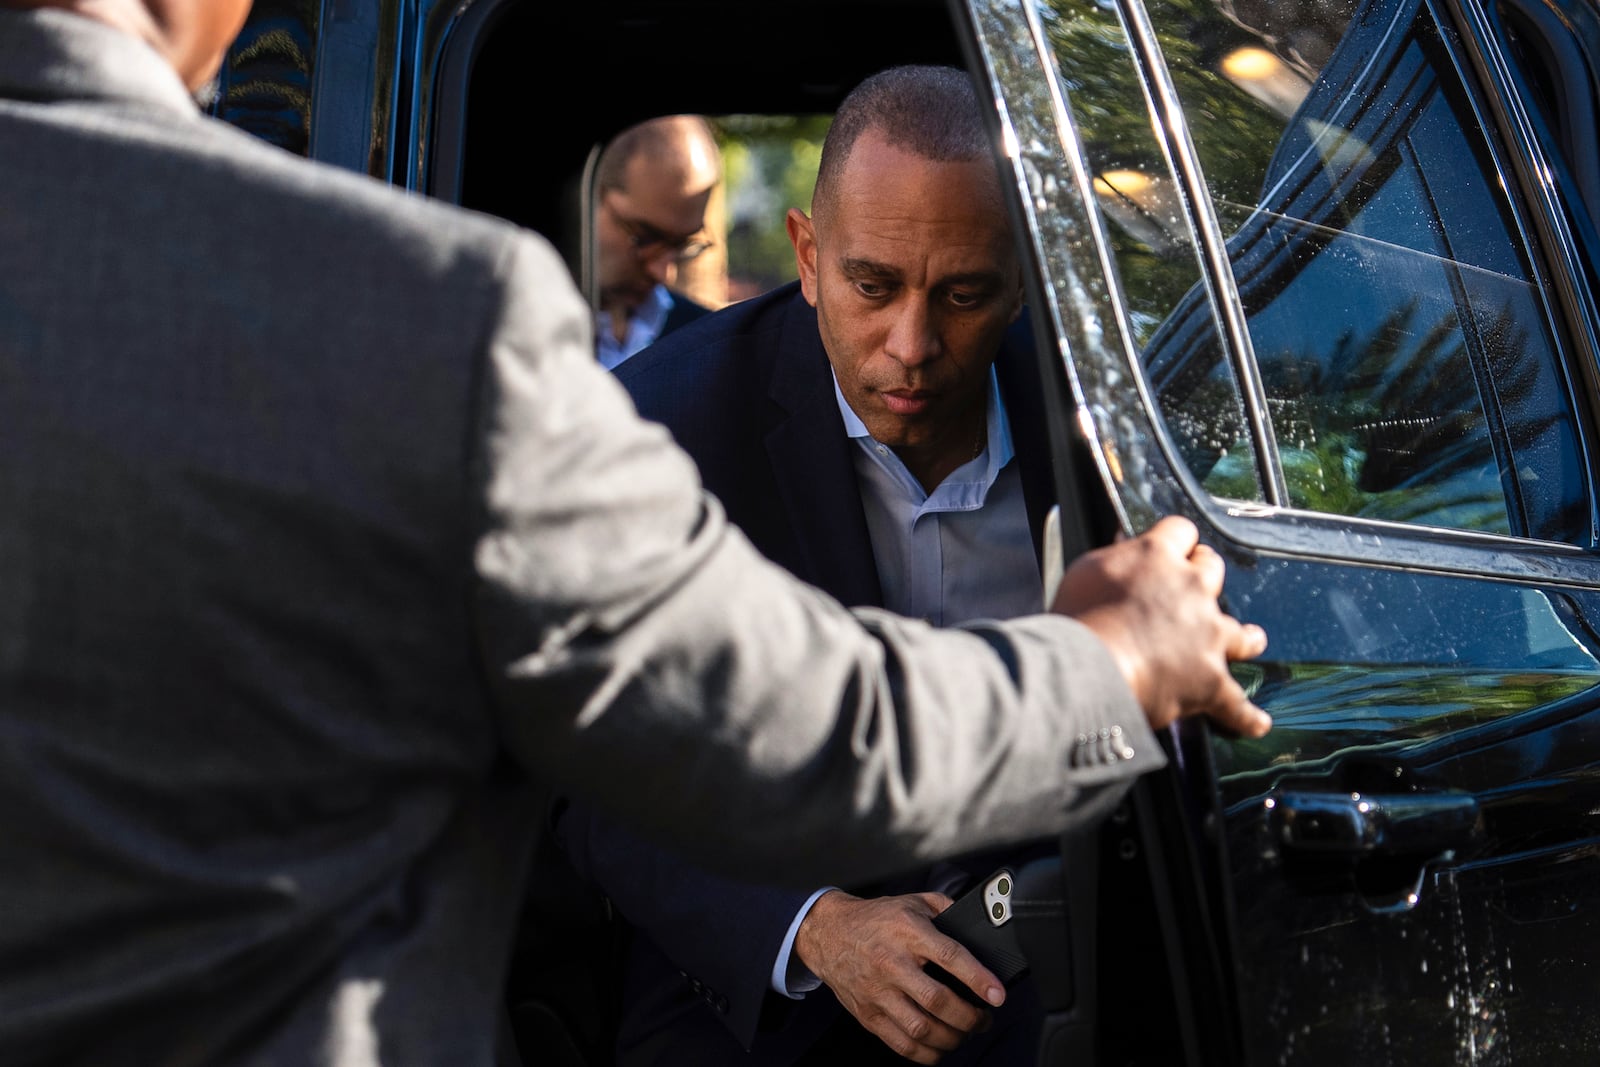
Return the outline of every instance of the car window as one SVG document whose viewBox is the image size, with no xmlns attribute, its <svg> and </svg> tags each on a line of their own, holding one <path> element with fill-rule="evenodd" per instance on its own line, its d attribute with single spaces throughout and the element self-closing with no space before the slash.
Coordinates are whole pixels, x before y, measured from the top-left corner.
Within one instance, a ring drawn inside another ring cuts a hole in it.
<svg viewBox="0 0 1600 1067">
<path fill-rule="evenodd" d="M 1062 1 L 1057 52 L 1130 304 L 1160 323 L 1134 330 L 1164 418 L 1187 466 L 1210 494 L 1351 516 L 1589 544 L 1587 468 L 1559 345 L 1512 198 L 1429 10 L 1416 2 L 1275 4 L 1246 21 L 1231 4 L 1156 1 L 1144 7 L 1183 113 L 1208 199 L 1197 214 L 1216 223 L 1231 270 L 1220 286 L 1244 313 L 1238 358 L 1259 386 L 1262 417 L 1257 451 L 1217 324 L 1217 296 L 1196 283 L 1176 297 L 1177 262 L 1199 263 L 1184 237 L 1177 177 L 1152 133 L 1143 98 L 1093 78 L 1091 61 L 1131 81 L 1134 56 L 1110 66 L 1093 53 L 1125 38 L 1099 4 Z"/>
<path fill-rule="evenodd" d="M 1145 351 L 1157 332 L 1183 331 L 1184 344 L 1197 350 L 1189 359 L 1165 361 L 1154 383 L 1173 438 L 1189 467 L 1213 495 L 1248 500 L 1265 500 L 1240 388 L 1233 366 L 1222 356 L 1202 280 L 1200 255 L 1183 209 L 1182 194 L 1162 143 L 1154 136 L 1136 59 L 1113 6 L 1086 0 L 1052 0 L 1040 6 L 1093 178 L 1093 187 L 1114 253 L 1132 344 Z M 1256 135 L 1254 153 L 1263 169 L 1272 149 L 1271 135 L 1239 122 Z"/>
<path fill-rule="evenodd" d="M 831 114 L 800 115 L 726 115 L 710 117 L 724 156 L 726 182 L 725 219 L 729 287 L 728 300 L 738 300 L 764 292 L 799 276 L 783 219 L 789 207 L 810 211 L 810 194 Z"/>
</svg>

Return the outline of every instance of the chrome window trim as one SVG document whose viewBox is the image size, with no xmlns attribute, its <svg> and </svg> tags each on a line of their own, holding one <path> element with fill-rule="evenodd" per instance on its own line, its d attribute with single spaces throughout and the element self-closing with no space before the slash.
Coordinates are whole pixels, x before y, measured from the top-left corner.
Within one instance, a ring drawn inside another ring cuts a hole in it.
<svg viewBox="0 0 1600 1067">
<path fill-rule="evenodd" d="M 1286 506 L 1290 497 L 1254 349 L 1223 232 L 1176 89 L 1143 0 L 1118 0 L 1116 10 L 1143 76 L 1142 84 L 1155 121 L 1152 126 L 1174 186 L 1182 191 L 1183 208 L 1200 252 L 1200 265 L 1214 319 L 1222 326 L 1217 337 L 1240 390 L 1247 422 L 1254 445 L 1254 460 L 1259 483 L 1269 506 Z"/>
<path fill-rule="evenodd" d="M 983 78 L 999 118 L 1003 168 L 1008 170 L 1038 271 L 1030 272 L 1037 294 L 1029 294 L 1059 340 L 1058 357 L 1079 412 L 1079 427 L 1125 531 L 1145 530 L 1164 514 L 1187 510 L 1183 471 L 1150 418 L 1155 406 L 1134 350 L 1111 247 L 1098 212 L 1092 209 L 1092 181 L 1037 10 L 1026 0 L 965 0 Z M 1075 190 L 1075 195 L 1053 199 L 1059 189 Z M 1026 92 L 1025 107 L 1013 107 L 1013 101 Z M 1154 472 L 1144 467 L 1146 460 L 1158 465 Z"/>
</svg>

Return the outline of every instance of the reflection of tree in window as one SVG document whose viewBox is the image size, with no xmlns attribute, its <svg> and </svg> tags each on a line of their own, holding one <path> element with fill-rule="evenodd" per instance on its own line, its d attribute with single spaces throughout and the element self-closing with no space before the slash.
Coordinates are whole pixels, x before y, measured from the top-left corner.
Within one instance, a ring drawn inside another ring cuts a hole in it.
<svg viewBox="0 0 1600 1067">
<path fill-rule="evenodd" d="M 1237 292 L 1261 373 L 1289 506 L 1330 513 L 1588 543 L 1587 483 L 1559 355 L 1510 203 L 1429 11 L 1410 0 L 1296 3 L 1255 0 L 1151 0 L 1146 4 L 1224 229 Z M 1238 391 L 1220 337 L 1129 48 L 1114 11 L 1088 0 L 1051 0 L 1048 28 L 1083 142 L 1138 347 L 1172 440 L 1206 491 L 1227 499 L 1264 500 Z"/>
<path fill-rule="evenodd" d="M 1260 353 L 1262 377 L 1293 506 L 1329 513 L 1505 533 L 1511 532 L 1496 459 L 1458 320 L 1449 310 L 1426 322 L 1421 299 L 1415 297 L 1394 306 L 1363 336 L 1349 325 L 1325 353 Z"/>
<path fill-rule="evenodd" d="M 1334 0 L 1306 3 L 1194 0 L 1156 0 L 1145 5 L 1179 96 L 1213 197 L 1222 204 L 1253 205 L 1260 201 L 1270 160 L 1290 118 L 1332 47 L 1342 36 L 1356 4 Z"/>
<path fill-rule="evenodd" d="M 1047 28 L 1095 181 L 1098 200 L 1106 216 L 1137 345 L 1142 347 L 1158 324 L 1168 316 L 1199 277 L 1198 261 L 1163 158 L 1151 132 L 1151 118 L 1117 14 L 1093 0 L 1050 0 Z M 1258 183 L 1277 141 L 1277 128 L 1251 99 L 1231 90 L 1206 103 L 1217 121 L 1235 130 L 1236 166 L 1250 175 L 1239 180 Z M 1169 34 L 1159 35 L 1182 91 L 1206 92 L 1203 86 L 1217 78 L 1209 72 L 1192 70 L 1183 60 L 1193 52 L 1193 44 Z"/>
<path fill-rule="evenodd" d="M 317 21 L 315 6 L 303 0 L 258 0 L 253 6 L 251 20 L 231 47 L 221 74 L 221 96 L 212 109 L 219 117 L 267 141 L 300 155 L 309 153 L 310 89 Z"/>
<path fill-rule="evenodd" d="M 1221 498 L 1257 502 L 1264 498 L 1256 470 L 1253 448 L 1230 369 L 1222 360 L 1214 333 L 1206 332 L 1198 342 L 1200 349 L 1192 355 L 1154 370 L 1159 409 L 1184 462 L 1209 494 Z"/>
</svg>

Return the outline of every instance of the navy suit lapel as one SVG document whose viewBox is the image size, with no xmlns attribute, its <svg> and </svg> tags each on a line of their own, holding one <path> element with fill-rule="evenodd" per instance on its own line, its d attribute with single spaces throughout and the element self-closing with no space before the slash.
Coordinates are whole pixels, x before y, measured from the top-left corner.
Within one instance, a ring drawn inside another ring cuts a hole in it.
<svg viewBox="0 0 1600 1067">
<path fill-rule="evenodd" d="M 782 349 L 776 355 L 770 395 L 781 412 L 765 439 L 775 481 L 807 570 L 803 577 L 849 606 L 882 606 L 882 597 L 852 458 L 851 447 L 837 405 L 829 365 L 815 323 L 815 312 L 798 292 L 786 312 L 797 320 L 780 332 Z"/>
</svg>

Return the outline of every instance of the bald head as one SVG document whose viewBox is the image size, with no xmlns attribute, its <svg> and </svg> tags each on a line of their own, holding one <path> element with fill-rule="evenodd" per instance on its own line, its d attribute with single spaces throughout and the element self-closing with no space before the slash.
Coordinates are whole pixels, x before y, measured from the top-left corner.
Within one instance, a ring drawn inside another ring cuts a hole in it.
<svg viewBox="0 0 1600 1067">
<path fill-rule="evenodd" d="M 652 119 L 622 131 L 608 145 L 597 163 L 596 232 L 598 297 L 601 309 L 610 313 L 619 337 L 626 327 L 626 321 L 658 285 L 674 285 L 680 265 L 695 247 L 701 247 L 707 209 L 713 190 L 722 177 L 721 155 L 712 128 L 701 116 L 673 115 Z"/>
<path fill-rule="evenodd" d="M 633 186 L 643 184 L 655 188 L 670 188 L 688 195 L 695 195 L 710 189 L 721 177 L 721 158 L 712 129 L 702 117 L 693 115 L 672 115 L 649 120 L 623 130 L 609 143 L 598 164 L 596 178 L 599 189 L 629 191 Z"/>
<path fill-rule="evenodd" d="M 913 64 L 889 68 L 865 79 L 854 88 L 837 110 L 824 141 L 813 195 L 812 216 L 822 225 L 840 185 L 840 176 L 863 132 L 876 131 L 884 142 L 923 160 L 940 163 L 969 162 L 992 159 L 994 149 L 969 75 L 961 69 L 946 66 Z"/>
<path fill-rule="evenodd" d="M 67 11 L 102 23 L 142 39 L 164 55 L 191 91 L 201 89 L 218 71 L 228 48 L 239 32 L 250 9 L 252 0 L 0 0 L 0 8 L 28 9 L 49 8 Z"/>
</svg>

